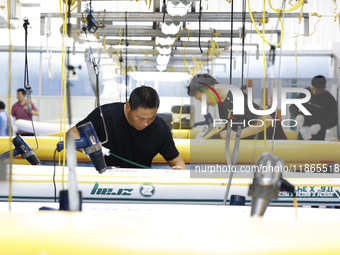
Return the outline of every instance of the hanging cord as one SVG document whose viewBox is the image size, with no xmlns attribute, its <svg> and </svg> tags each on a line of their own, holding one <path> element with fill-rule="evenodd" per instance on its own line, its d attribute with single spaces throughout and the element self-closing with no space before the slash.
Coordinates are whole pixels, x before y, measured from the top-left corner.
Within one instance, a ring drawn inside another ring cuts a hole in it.
<svg viewBox="0 0 340 255">
<path fill-rule="evenodd" d="M 245 0 L 243 0 L 242 3 L 242 63 L 241 80 L 241 88 L 244 84 L 244 65 L 245 59 L 244 55 L 245 55 L 244 49 L 245 45 L 245 18 L 246 12 L 245 14 L 246 8 L 246 4 Z"/>
<path fill-rule="evenodd" d="M 199 40 L 198 38 L 200 52 L 203 53 L 203 51 L 201 47 L 201 13 L 202 11 L 201 0 L 200 0 L 199 5 Z"/>
<path fill-rule="evenodd" d="M 60 110 L 60 132 L 59 141 L 63 136 L 63 147 L 66 148 L 66 121 L 67 117 L 66 102 L 66 94 L 67 86 L 66 88 L 67 76 L 66 60 L 67 54 L 67 28 L 68 30 L 67 21 L 67 17 L 68 13 L 67 10 L 68 4 L 68 0 L 66 0 L 65 4 L 60 3 L 60 10 L 62 10 L 63 25 L 62 36 L 62 46 L 61 81 L 60 104 L 61 105 Z M 62 167 L 62 190 L 66 189 L 65 188 L 65 174 L 66 154 L 66 149 L 57 155 L 59 156 L 58 160 L 59 166 L 61 162 L 61 155 L 63 155 Z"/>
<path fill-rule="evenodd" d="M 233 39 L 233 13 L 234 7 L 233 7 L 234 2 L 235 1 L 231 0 L 231 35 L 230 52 L 230 84 L 232 84 L 232 59 L 233 55 L 232 51 Z"/>
<path fill-rule="evenodd" d="M 278 79 L 276 80 L 280 81 L 281 69 L 282 51 L 282 47 L 280 47 L 279 62 L 278 75 Z M 275 121 L 273 129 L 272 140 L 272 145 L 271 152 L 273 155 L 274 143 L 274 139 L 276 131 L 277 123 L 276 121 Z M 282 24 L 284 27 L 284 12 L 280 12 L 279 15 L 283 14 L 282 15 Z M 279 81 L 278 88 L 278 94 L 281 90 L 281 84 Z M 283 9 L 286 3 L 286 0 L 284 0 L 282 4 L 282 9 Z M 275 112 L 275 118 L 273 119 L 277 119 L 277 109 Z M 278 24 L 277 25 L 278 27 Z"/>
<path fill-rule="evenodd" d="M 54 195 L 54 202 L 57 202 L 57 197 L 56 192 L 57 194 L 56 183 L 55 179 L 56 173 L 56 162 L 55 158 L 57 150 L 58 149 L 55 149 L 53 159 L 53 164 L 54 168 L 53 168 L 54 170 L 53 175 L 53 179 Z"/>
<path fill-rule="evenodd" d="M 209 53 L 210 43 L 210 39 L 208 42 L 208 46 L 207 61 L 207 73 L 210 74 L 209 65 Z M 212 41 L 214 40 L 212 39 L 211 39 Z"/>
<path fill-rule="evenodd" d="M 265 15 L 266 1 L 264 1 L 264 5 L 262 14 L 263 24 L 263 32 L 262 36 L 263 40 L 263 55 L 262 53 L 263 59 L 264 76 L 263 93 L 262 97 L 263 103 L 263 109 L 266 109 L 266 100 L 267 96 L 266 89 L 266 78 L 267 80 L 266 68 L 265 49 L 265 23 Z M 266 117 L 265 115 L 263 116 L 264 120 L 264 148 L 266 152 L 267 150 L 267 128 Z M 281 17 L 280 18 L 281 20 Z"/>
<path fill-rule="evenodd" d="M 105 136 L 105 141 L 104 141 L 100 143 L 104 144 L 108 142 L 108 135 L 106 123 L 104 118 L 104 114 L 103 114 L 100 102 L 99 87 L 99 67 L 100 57 L 99 59 L 95 66 L 96 84 L 96 90 L 95 94 L 96 94 L 97 107 L 98 107 L 100 111 L 100 115 L 102 119 L 104 128 Z"/>
<path fill-rule="evenodd" d="M 121 160 L 134 165 L 142 168 L 150 169 L 150 167 L 139 164 L 124 158 L 110 152 L 108 153 L 115 157 Z"/>
<path fill-rule="evenodd" d="M 32 91 L 30 86 L 29 83 L 28 64 L 28 59 L 27 55 L 28 51 L 27 43 L 28 31 L 28 24 L 29 26 L 28 18 L 25 17 L 23 26 L 25 31 L 25 59 L 24 78 L 24 87 L 26 91 L 27 99 L 27 108 L 31 121 L 33 132 L 35 137 L 36 145 L 37 146 L 35 150 L 34 151 L 38 150 L 39 147 L 37 138 L 35 130 L 33 121 L 32 108 L 33 103 L 32 105 L 31 95 Z"/>
<path fill-rule="evenodd" d="M 163 0 L 163 25 L 165 21 L 166 5 L 166 0 Z"/>
<path fill-rule="evenodd" d="M 27 50 L 27 45 L 28 27 L 29 23 L 27 18 L 24 18 L 24 22 L 23 26 L 25 30 L 25 61 L 24 78 L 24 86 L 27 91 L 28 89 L 30 93 L 31 88 L 29 84 L 28 69 Z"/>
<path fill-rule="evenodd" d="M 129 45 L 127 37 L 128 39 L 128 33 L 127 28 L 128 30 L 127 19 L 127 10 L 125 13 L 125 39 L 126 43 L 125 41 L 126 48 L 125 51 L 126 49 L 125 56 L 125 83 L 126 87 L 125 89 L 126 103 L 128 100 L 127 101 L 127 96 L 128 80 L 127 82 L 128 74 L 127 76 L 128 70 L 128 47 Z"/>
<path fill-rule="evenodd" d="M 100 56 L 100 50 L 98 50 L 98 61 L 96 64 L 95 61 L 93 66 L 96 77 L 96 87 L 95 94 L 97 103 L 97 107 L 98 107 L 100 111 L 100 115 L 102 119 L 105 133 L 105 139 L 103 142 L 101 141 L 102 144 L 105 144 L 108 140 L 108 136 L 106 123 L 104 117 L 101 106 L 100 102 L 99 87 L 99 64 L 101 59 Z M 82 29 L 85 33 L 87 42 L 89 46 L 89 49 L 91 49 L 90 44 L 89 38 L 88 38 L 86 30 L 87 30 L 85 26 L 84 25 Z M 104 10 L 104 16 L 103 21 L 105 20 L 105 16 L 106 10 Z M 83 14 L 82 15 L 82 21 L 85 25 Z M 120 34 L 121 28 L 119 31 L 119 36 Z M 120 40 L 119 44 L 120 46 L 120 44 L 122 40 Z M 105 34 L 105 29 L 104 32 Z M 105 41 L 105 36 L 104 39 Z"/>
<path fill-rule="evenodd" d="M 11 22 L 10 24 L 11 13 L 10 8 L 7 8 L 7 14 L 9 38 L 9 48 L 8 52 L 9 57 L 9 61 L 8 82 L 8 105 L 12 105 L 10 104 L 11 94 L 11 79 L 12 75 L 11 75 L 12 55 L 11 32 Z M 10 150 L 9 167 L 9 179 L 8 181 L 9 185 L 8 192 L 9 192 L 8 196 L 8 200 L 9 212 L 11 212 L 12 192 L 12 186 L 13 170 L 12 168 L 13 150 Z M 11 145 L 11 140 L 12 130 L 11 125 L 9 125 L 9 135 L 10 135 L 8 140 L 9 142 L 9 149 Z M 9 123 L 11 123 L 10 118 L 11 114 L 9 114 Z M 11 111 L 11 109 L 9 106 L 9 111 Z"/>
</svg>

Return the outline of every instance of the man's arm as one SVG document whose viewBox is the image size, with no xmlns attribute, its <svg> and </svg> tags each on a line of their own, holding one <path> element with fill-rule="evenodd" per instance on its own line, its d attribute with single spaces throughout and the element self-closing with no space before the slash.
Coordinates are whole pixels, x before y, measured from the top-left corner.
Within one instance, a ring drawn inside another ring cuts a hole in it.
<svg viewBox="0 0 340 255">
<path fill-rule="evenodd" d="M 31 114 L 37 116 L 39 116 L 39 113 L 38 111 L 34 106 L 35 110 L 33 109 L 33 105 L 32 107 Z M 24 110 L 27 111 L 28 111 L 28 106 L 24 106 Z"/>
<path fill-rule="evenodd" d="M 180 154 L 175 158 L 175 159 L 167 161 L 167 162 L 173 170 L 174 169 L 187 169 L 185 163 Z"/>
<path fill-rule="evenodd" d="M 37 116 L 39 116 L 39 112 L 33 103 L 32 104 L 32 109 L 31 114 Z"/>
<path fill-rule="evenodd" d="M 264 116 L 261 116 L 260 118 L 263 122 L 258 121 L 255 123 L 251 123 L 253 124 L 251 125 L 255 127 L 248 126 L 248 127 L 242 129 L 241 138 L 245 138 L 256 134 L 261 132 L 264 130 Z M 272 118 L 270 115 L 266 115 L 266 126 L 267 128 L 272 125 Z M 221 131 L 220 135 L 222 139 L 226 139 L 226 130 L 224 129 L 225 130 Z M 236 132 L 232 130 L 231 131 L 230 139 L 235 139 L 236 137 Z M 273 126 L 275 123 L 274 121 L 274 123 Z"/>
<path fill-rule="evenodd" d="M 39 112 L 37 110 L 33 110 L 32 108 L 31 114 L 37 116 L 39 116 Z"/>
<path fill-rule="evenodd" d="M 73 125 L 73 127 L 69 129 L 66 133 L 66 140 L 71 132 L 72 132 L 74 140 L 75 139 L 79 139 L 80 137 L 80 135 L 78 130 L 75 125 L 74 127 Z"/>
<path fill-rule="evenodd" d="M 291 104 L 289 108 L 290 113 L 295 117 L 299 115 L 299 114 L 304 115 L 300 110 L 295 104 Z M 304 94 L 301 94 L 301 93 L 295 98 L 302 98 Z"/>
<path fill-rule="evenodd" d="M 71 132 L 72 134 L 74 139 L 80 139 L 80 135 L 78 130 L 75 125 L 74 127 L 73 125 L 73 127 L 69 129 L 66 133 L 66 140 L 67 140 L 70 134 Z M 84 153 L 84 150 L 82 149 L 78 149 L 77 151 Z"/>
<path fill-rule="evenodd" d="M 328 110 L 327 108 L 327 117 L 325 122 L 323 123 L 319 123 L 322 128 L 326 129 L 331 128 L 337 125 L 338 123 L 338 118 L 337 103 L 333 96 L 331 94 L 330 101 L 330 105 Z"/>
</svg>

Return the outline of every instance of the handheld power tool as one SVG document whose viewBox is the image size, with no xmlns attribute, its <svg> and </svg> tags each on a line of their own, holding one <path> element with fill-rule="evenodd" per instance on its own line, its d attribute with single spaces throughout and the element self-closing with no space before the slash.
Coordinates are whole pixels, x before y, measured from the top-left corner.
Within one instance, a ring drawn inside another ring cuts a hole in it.
<svg viewBox="0 0 340 255">
<path fill-rule="evenodd" d="M 266 152 L 259 157 L 258 164 L 259 170 L 254 173 L 254 177 L 253 182 L 250 186 L 248 195 L 252 196 L 251 216 L 260 217 L 258 216 L 263 216 L 269 204 L 272 199 L 278 199 L 278 194 L 280 190 L 292 193 L 295 197 L 295 187 L 286 180 L 282 178 L 282 172 L 278 170 L 283 168 L 284 164 L 282 159 L 275 156 Z M 264 166 L 268 170 L 262 169 Z"/>
<path fill-rule="evenodd" d="M 33 165 L 40 165 L 40 161 L 39 160 L 32 149 L 30 147 L 22 138 L 20 135 L 17 135 L 12 141 L 12 142 L 15 147 L 15 148 L 13 151 L 13 157 L 17 156 L 17 155 L 21 154 L 22 158 L 27 160 L 27 161 Z M 0 161 L 4 160 L 10 157 L 10 154 L 11 150 L 0 155 Z"/>
<path fill-rule="evenodd" d="M 93 126 L 91 122 L 88 122 L 84 124 L 77 127 L 78 130 L 80 135 L 80 139 L 75 139 L 76 149 L 83 149 L 85 150 L 85 154 L 87 154 L 92 162 L 97 171 L 101 174 L 101 173 L 105 172 L 106 168 L 107 168 L 102 151 L 102 147 L 101 143 L 98 138 Z M 61 141 L 62 142 L 58 142 L 57 147 L 58 152 L 62 151 L 64 148 L 63 142 Z"/>
</svg>

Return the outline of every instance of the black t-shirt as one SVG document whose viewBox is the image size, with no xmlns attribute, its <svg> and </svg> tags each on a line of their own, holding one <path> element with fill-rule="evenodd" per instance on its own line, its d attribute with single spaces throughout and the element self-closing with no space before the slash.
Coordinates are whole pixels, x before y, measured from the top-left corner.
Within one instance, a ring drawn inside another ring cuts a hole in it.
<svg viewBox="0 0 340 255">
<path fill-rule="evenodd" d="M 124 103 L 112 103 L 101 106 L 107 129 L 108 135 L 108 142 L 102 145 L 108 149 L 115 155 L 145 166 L 151 167 L 152 159 L 159 153 L 168 161 L 176 158 L 180 154 L 176 148 L 169 128 L 166 124 L 160 117 L 156 116 L 155 121 L 143 130 L 137 130 L 129 124 L 124 114 Z M 77 127 L 89 121 L 93 124 L 95 130 L 100 141 L 105 141 L 105 134 L 104 127 L 99 108 L 96 108 L 83 120 L 78 123 Z M 118 166 L 124 168 L 138 168 L 138 166 L 129 163 L 111 155 L 109 156 L 105 156 L 107 166 Z"/>
<path fill-rule="evenodd" d="M 312 140 L 324 140 L 326 132 L 326 129 L 331 128 L 337 125 L 338 120 L 337 115 L 337 103 L 334 97 L 327 91 L 323 93 L 318 95 L 311 94 L 311 98 L 307 103 L 301 104 L 313 115 L 304 115 L 298 108 L 294 103 L 289 108 L 292 115 L 296 116 L 301 113 L 305 118 L 304 122 L 304 126 L 310 126 L 316 124 L 320 124 L 321 128 L 318 134 L 312 136 Z M 296 98 L 304 98 L 306 94 L 300 93 Z M 311 92 L 311 87 L 305 88 Z"/>
<path fill-rule="evenodd" d="M 238 126 L 241 126 L 242 129 L 248 127 L 248 120 L 250 125 L 254 125 L 261 117 L 251 112 L 248 106 L 247 100 L 248 102 L 247 94 L 243 93 L 244 95 L 244 115 L 233 115 L 233 97 L 231 91 L 229 91 L 225 99 L 222 103 L 222 105 L 218 104 L 219 114 L 221 119 L 225 119 L 230 121 L 229 119 L 231 116 L 232 122 L 232 130 L 236 131 Z M 287 138 L 284 132 L 280 121 L 276 121 L 276 126 L 274 139 L 279 139 L 286 140 Z M 272 139 L 274 129 L 273 129 L 271 121 L 267 121 L 267 139 Z M 264 139 L 264 130 L 255 135 L 249 136 L 243 139 Z M 258 110 L 262 109 L 258 105 L 253 102 L 253 107 Z M 274 119 L 276 118 L 274 113 L 270 115 Z M 253 119 L 255 121 L 249 121 Z M 230 117 L 229 115 L 230 112 Z"/>
</svg>

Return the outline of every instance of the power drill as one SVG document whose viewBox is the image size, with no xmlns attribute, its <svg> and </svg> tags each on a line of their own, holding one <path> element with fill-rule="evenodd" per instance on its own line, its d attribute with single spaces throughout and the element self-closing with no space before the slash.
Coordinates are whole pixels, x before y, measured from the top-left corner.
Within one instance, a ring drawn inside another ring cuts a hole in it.
<svg viewBox="0 0 340 255">
<path fill-rule="evenodd" d="M 22 158 L 27 160 L 27 161 L 33 165 L 40 165 L 40 161 L 39 160 L 32 149 L 30 147 L 22 138 L 20 135 L 17 135 L 12 141 L 12 142 L 15 147 L 15 148 L 13 151 L 13 157 L 17 156 L 17 155 L 21 154 Z M 10 157 L 10 151 L 9 151 L 0 155 L 0 161 L 4 160 Z"/>
<path fill-rule="evenodd" d="M 91 122 L 88 122 L 84 124 L 77 127 L 78 130 L 80 135 L 80 139 L 76 139 L 75 142 L 76 145 L 76 149 L 84 149 L 86 154 L 88 155 L 97 171 L 101 174 L 101 173 L 105 172 L 106 168 L 107 168 L 102 151 L 102 146 L 98 138 L 93 126 Z M 59 153 L 64 148 L 63 145 L 63 141 L 57 143 L 57 149 Z"/>
</svg>

